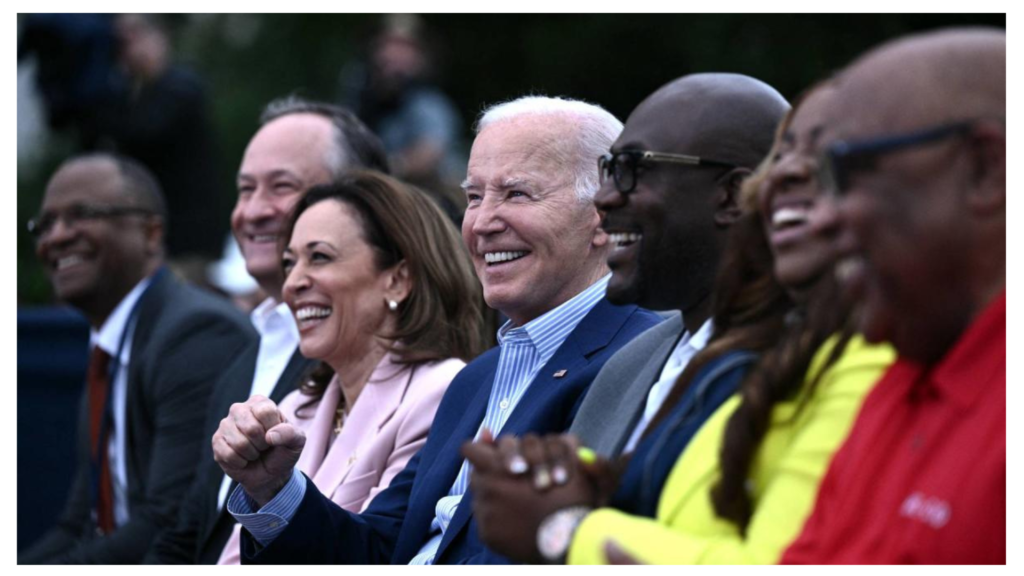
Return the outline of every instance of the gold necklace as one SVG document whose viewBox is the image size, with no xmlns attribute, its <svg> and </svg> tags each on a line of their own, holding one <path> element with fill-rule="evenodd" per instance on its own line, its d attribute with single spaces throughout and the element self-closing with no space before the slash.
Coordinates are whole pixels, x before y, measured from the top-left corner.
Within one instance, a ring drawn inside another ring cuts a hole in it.
<svg viewBox="0 0 1024 576">
<path fill-rule="evenodd" d="M 334 419 L 334 434 L 340 434 L 342 430 L 346 417 L 346 413 L 344 407 L 339 406 L 336 410 L 336 413 Z"/>
</svg>

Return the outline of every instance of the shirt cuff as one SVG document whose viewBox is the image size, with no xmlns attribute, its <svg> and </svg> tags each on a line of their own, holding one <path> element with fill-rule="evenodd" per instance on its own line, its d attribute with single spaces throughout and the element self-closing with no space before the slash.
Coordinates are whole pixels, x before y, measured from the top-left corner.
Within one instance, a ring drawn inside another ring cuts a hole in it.
<svg viewBox="0 0 1024 576">
<path fill-rule="evenodd" d="M 229 498 L 227 504 L 228 511 L 242 526 L 246 528 L 261 546 L 267 546 L 283 531 L 294 516 L 304 496 L 306 489 L 305 477 L 294 467 L 292 476 L 287 483 L 273 499 L 260 509 L 255 501 L 251 499 L 241 486 L 237 486 Z"/>
</svg>

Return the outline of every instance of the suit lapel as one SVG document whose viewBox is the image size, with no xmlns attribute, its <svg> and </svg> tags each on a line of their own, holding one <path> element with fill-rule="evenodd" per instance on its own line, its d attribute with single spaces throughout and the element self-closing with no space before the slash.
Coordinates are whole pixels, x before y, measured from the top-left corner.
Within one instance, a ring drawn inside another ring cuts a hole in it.
<svg viewBox="0 0 1024 576">
<path fill-rule="evenodd" d="M 255 365 L 258 353 L 259 342 L 256 341 L 245 348 L 219 379 L 210 410 L 207 415 L 207 432 L 211 437 L 215 432 L 220 419 L 228 415 L 232 403 L 244 401 L 247 397 L 254 377 Z M 204 506 L 206 521 L 201 524 L 202 532 L 199 536 L 200 548 L 204 547 L 211 536 L 221 514 L 228 515 L 226 511 L 217 508 L 217 504 L 220 488 L 224 475 L 218 464 L 212 460 L 212 454 L 210 459 L 203 464 L 206 468 L 206 497 Z M 236 484 L 231 483 L 232 490 Z"/>
<path fill-rule="evenodd" d="M 575 380 L 575 375 L 590 363 L 589 359 L 593 354 L 606 347 L 635 308 L 631 306 L 623 307 L 612 306 L 606 299 L 601 299 L 570 334 L 533 380 L 501 430 L 501 434 L 519 435 L 536 429 L 538 425 L 536 416 L 551 399 L 559 395 L 560 387 Z M 472 513 L 472 493 L 467 489 L 441 542 L 435 559 L 439 559 L 453 540 L 467 525 Z M 479 418 L 475 420 L 477 426 L 482 421 L 490 391 L 489 386 L 484 396 Z M 451 486 L 455 478 L 454 474 L 447 486 Z M 458 455 L 458 447 L 453 451 Z M 459 454 L 459 467 L 462 459 Z"/>
<path fill-rule="evenodd" d="M 610 305 L 606 300 L 602 299 L 569 335 L 548 362 L 542 367 L 503 427 L 501 433 L 518 435 L 530 431 L 536 427 L 533 416 L 539 409 L 546 405 L 550 397 L 558 392 L 559 384 L 572 381 L 575 374 L 590 363 L 589 358 L 596 352 L 606 347 L 620 328 L 632 310 Z"/>
<path fill-rule="evenodd" d="M 411 380 L 409 369 L 395 363 L 389 354 L 378 365 L 356 402 L 340 434 L 333 443 L 318 470 L 309 474 L 322 493 L 331 497 L 355 466 L 360 458 L 360 448 L 371 448 L 377 433 L 396 412 Z M 333 419 L 335 402 L 328 412 Z"/>
<path fill-rule="evenodd" d="M 270 399 L 279 404 L 283 398 L 289 393 L 297 388 L 301 380 L 306 374 L 310 370 L 317 364 L 317 361 L 311 360 L 302 356 L 297 346 L 288 363 L 270 394 Z M 256 359 L 255 356 L 249 364 L 254 372 Z M 253 378 L 251 374 L 249 381 L 250 386 Z"/>
<path fill-rule="evenodd" d="M 144 391 L 138 388 L 144 368 L 141 361 L 145 356 L 145 351 L 154 333 L 158 328 L 156 320 L 160 314 L 164 304 L 172 299 L 170 294 L 178 285 L 171 272 L 165 268 L 154 276 L 151 284 L 138 301 L 138 311 L 133 328 L 130 323 L 125 329 L 133 329 L 129 361 L 125 386 L 125 406 L 126 414 L 147 414 L 146 406 L 140 400 Z M 124 435 L 127 482 L 130 487 L 140 485 L 141 468 L 140 457 L 135 448 L 139 439 L 134 437 L 137 431 L 132 429 L 135 419 L 126 417 Z M 145 443 L 145 438 L 140 441 Z"/>
<path fill-rule="evenodd" d="M 449 433 L 446 429 L 449 422 L 435 419 L 426 445 L 420 452 L 420 466 L 416 475 L 416 483 L 410 495 L 409 506 L 394 556 L 400 562 L 407 562 L 413 558 L 423 544 L 431 522 L 435 515 L 437 502 L 448 494 L 454 483 L 463 461 L 460 451 L 462 444 L 475 436 L 483 420 L 496 372 L 499 354 L 495 353 L 489 358 L 482 358 L 473 363 L 457 376 L 456 380 L 468 379 L 470 383 L 480 383 L 476 386 L 453 383 L 449 388 L 438 414 L 450 403 L 458 411 L 450 417 L 458 419 Z M 430 437 L 439 433 L 446 434 L 446 439 L 440 447 L 433 449 L 430 444 Z"/>
<path fill-rule="evenodd" d="M 497 367 L 498 356 L 495 354 L 495 361 L 480 376 L 478 381 L 488 383 L 485 385 L 477 386 L 471 400 L 465 404 L 466 408 L 447 440 L 437 453 L 437 457 L 426 468 L 426 477 L 430 483 L 426 488 L 425 501 L 431 502 L 431 511 L 439 499 L 447 495 L 454 483 L 463 460 L 460 451 L 463 443 L 475 437 L 484 418 Z"/>
<path fill-rule="evenodd" d="M 620 401 L 614 413 L 619 417 L 609 419 L 608 425 L 616 429 L 611 436 L 617 438 L 617 442 L 614 448 L 614 454 L 619 454 L 633 433 L 633 429 L 646 408 L 648 395 L 653 385 L 658 381 L 661 372 L 667 360 L 674 350 L 684 331 L 680 323 L 680 329 L 672 331 L 651 353 L 649 357 L 644 360 L 635 379 L 623 388 Z"/>
</svg>

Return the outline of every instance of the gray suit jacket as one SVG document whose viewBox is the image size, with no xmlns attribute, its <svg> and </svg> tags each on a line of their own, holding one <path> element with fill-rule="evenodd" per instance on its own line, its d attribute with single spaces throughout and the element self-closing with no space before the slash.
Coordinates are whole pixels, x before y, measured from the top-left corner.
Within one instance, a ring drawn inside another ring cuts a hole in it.
<svg viewBox="0 0 1024 576">
<path fill-rule="evenodd" d="M 177 514 L 176 524 L 162 531 L 156 538 L 143 560 L 143 564 L 216 564 L 236 522 L 225 509 L 218 507 L 218 496 L 224 473 L 213 457 L 210 439 L 216 431 L 222 418 L 228 415 L 231 404 L 249 399 L 255 373 L 260 340 L 256 340 L 240 353 L 224 371 L 217 384 L 210 401 L 203 433 L 203 440 L 196 476 Z M 277 404 L 290 393 L 318 362 L 303 358 L 297 349 L 268 397 Z"/>
<path fill-rule="evenodd" d="M 257 336 L 245 316 L 224 299 L 178 281 L 168 272 L 156 279 L 140 301 L 131 350 L 127 384 L 125 457 L 128 480 L 129 522 L 103 538 L 95 538 L 95 525 L 90 516 L 91 500 L 87 397 L 83 394 L 78 421 L 78 467 L 65 510 L 56 527 L 18 557 L 18 564 L 53 563 L 92 564 L 139 563 L 159 529 L 171 524 L 194 475 L 201 446 L 210 440 L 204 435 L 203 422 L 213 384 L 229 359 Z"/>
<path fill-rule="evenodd" d="M 606 458 L 618 457 L 632 433 L 644 410 L 649 391 L 660 375 L 662 369 L 685 330 L 680 312 L 668 312 L 668 319 L 649 329 L 622 348 L 607 361 L 595 379 L 583 401 L 569 432 L 578 436 L 583 444 Z"/>
</svg>

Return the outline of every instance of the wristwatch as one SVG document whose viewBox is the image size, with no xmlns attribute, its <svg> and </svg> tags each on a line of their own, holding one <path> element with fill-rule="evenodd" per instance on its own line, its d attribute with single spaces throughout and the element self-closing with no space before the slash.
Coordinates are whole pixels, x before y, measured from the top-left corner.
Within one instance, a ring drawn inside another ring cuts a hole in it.
<svg viewBox="0 0 1024 576">
<path fill-rule="evenodd" d="M 555 564 L 564 564 L 566 559 L 569 547 L 578 526 L 592 510 L 589 506 L 574 506 L 559 510 L 545 518 L 539 526 L 537 533 L 537 547 L 545 562 Z"/>
</svg>

